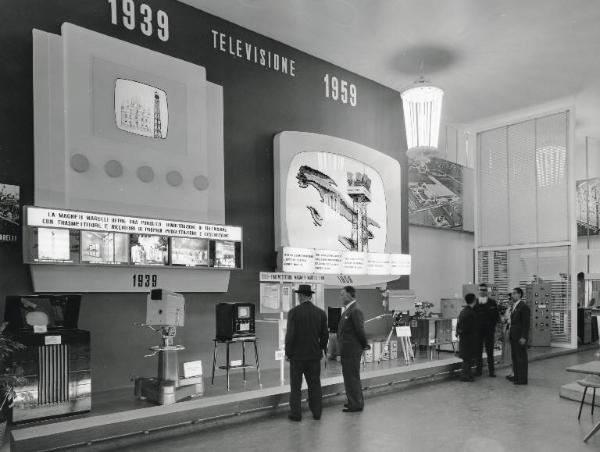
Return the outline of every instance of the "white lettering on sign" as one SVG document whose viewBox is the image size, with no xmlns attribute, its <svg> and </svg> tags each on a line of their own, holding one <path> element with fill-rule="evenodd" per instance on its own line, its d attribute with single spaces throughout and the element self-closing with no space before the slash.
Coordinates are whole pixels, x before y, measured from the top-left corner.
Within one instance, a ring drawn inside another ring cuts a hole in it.
<svg viewBox="0 0 600 452">
<path fill-rule="evenodd" d="M 323 79 L 325 87 L 325 97 L 344 104 L 348 104 L 354 107 L 357 105 L 358 96 L 356 84 L 355 85 L 337 77 L 326 73 Z"/>
<path fill-rule="evenodd" d="M 229 55 L 234 58 L 245 60 L 249 62 L 283 74 L 295 77 L 296 63 L 294 59 L 281 55 L 278 53 L 261 47 L 253 43 L 245 41 L 214 29 L 211 30 L 212 38 L 212 47 L 216 50 Z"/>
</svg>

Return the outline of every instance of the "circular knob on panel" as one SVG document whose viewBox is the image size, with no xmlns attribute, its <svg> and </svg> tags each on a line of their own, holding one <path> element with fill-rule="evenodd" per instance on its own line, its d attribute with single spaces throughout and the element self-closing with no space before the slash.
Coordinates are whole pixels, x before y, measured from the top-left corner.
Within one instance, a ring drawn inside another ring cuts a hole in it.
<svg viewBox="0 0 600 452">
<path fill-rule="evenodd" d="M 137 169 L 136 173 L 138 178 L 143 182 L 145 183 L 149 183 L 153 181 L 155 175 L 153 170 L 150 166 L 144 165 L 146 166 L 141 166 Z"/>
<path fill-rule="evenodd" d="M 170 171 L 166 176 L 167 183 L 171 186 L 174 187 L 180 186 L 183 182 L 183 177 L 180 172 L 176 171 Z"/>
<path fill-rule="evenodd" d="M 89 168 L 90 164 L 88 159 L 85 155 L 77 153 L 72 155 L 70 159 L 70 165 L 73 170 L 79 173 L 86 172 Z"/>
<path fill-rule="evenodd" d="M 104 168 L 107 175 L 113 178 L 117 178 L 123 175 L 123 167 L 121 163 L 119 161 L 115 160 L 110 160 L 105 163 Z"/>
<path fill-rule="evenodd" d="M 209 181 L 207 177 L 203 175 L 199 175 L 195 177 L 194 176 L 193 183 L 194 187 L 199 191 L 203 191 L 207 189 L 209 185 Z"/>
</svg>

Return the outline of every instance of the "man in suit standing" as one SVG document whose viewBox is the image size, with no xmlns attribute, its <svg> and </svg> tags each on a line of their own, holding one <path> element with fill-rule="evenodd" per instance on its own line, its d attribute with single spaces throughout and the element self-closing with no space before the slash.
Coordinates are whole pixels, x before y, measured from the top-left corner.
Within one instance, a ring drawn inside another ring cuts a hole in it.
<svg viewBox="0 0 600 452">
<path fill-rule="evenodd" d="M 319 420 L 322 412 L 322 395 L 320 379 L 321 359 L 324 355 L 327 348 L 328 337 L 327 316 L 323 310 L 312 304 L 313 291 L 309 284 L 301 285 L 295 292 L 299 294 L 300 304 L 288 312 L 287 327 L 285 341 L 285 354 L 290 363 L 290 394 L 289 398 L 290 410 L 289 419 L 295 421 L 301 421 L 301 394 L 302 376 L 304 375 L 308 388 L 308 403 L 314 419 Z"/>
<path fill-rule="evenodd" d="M 494 355 L 495 335 L 496 326 L 499 320 L 499 312 L 497 302 L 493 299 L 488 297 L 488 285 L 482 282 L 479 286 L 479 296 L 474 308 L 477 315 L 478 329 L 477 346 L 475 358 L 476 362 L 476 369 L 475 376 L 482 376 L 483 361 L 482 357 L 484 346 L 485 345 L 489 375 L 491 377 L 495 377 Z"/>
<path fill-rule="evenodd" d="M 511 352 L 513 371 L 513 377 L 506 377 L 516 385 L 526 385 L 528 381 L 528 365 L 527 346 L 530 324 L 530 308 L 522 301 L 523 291 L 518 286 L 512 290 L 511 297 L 514 303 L 512 310 L 510 319 L 511 323 L 509 333 L 511 348 Z"/>
<path fill-rule="evenodd" d="M 459 316 L 457 324 L 457 334 L 459 338 L 459 355 L 462 360 L 462 368 L 461 381 L 473 382 L 474 380 L 471 370 L 471 366 L 475 353 L 478 348 L 478 335 L 477 331 L 478 325 L 477 318 L 474 309 L 476 298 L 473 293 L 467 293 L 465 297 L 466 306 L 462 310 Z"/>
<path fill-rule="evenodd" d="M 345 405 L 344 412 L 355 412 L 362 411 L 364 406 L 364 401 L 362 391 L 362 384 L 360 378 L 360 364 L 362 352 L 370 348 L 367 342 L 364 329 L 364 317 L 362 311 L 358 308 L 355 296 L 355 289 L 351 286 L 345 286 L 341 291 L 341 299 L 345 307 L 338 325 L 338 342 L 341 359 L 342 370 L 346 394 L 348 401 Z"/>
</svg>

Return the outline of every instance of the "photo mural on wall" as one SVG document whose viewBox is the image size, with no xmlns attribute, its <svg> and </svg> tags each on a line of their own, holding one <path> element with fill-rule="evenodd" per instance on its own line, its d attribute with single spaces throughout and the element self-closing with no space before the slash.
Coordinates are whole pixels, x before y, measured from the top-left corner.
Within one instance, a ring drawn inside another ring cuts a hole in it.
<svg viewBox="0 0 600 452">
<path fill-rule="evenodd" d="M 409 224 L 421 225 L 454 230 L 463 230 L 463 166 L 443 159 L 433 158 L 426 160 L 409 159 Z"/>
<path fill-rule="evenodd" d="M 600 235 L 600 178 L 593 178 L 589 179 L 576 181 L 577 211 L 577 232 L 578 236 L 592 235 Z"/>
<path fill-rule="evenodd" d="M 303 241 L 301 237 L 310 237 L 311 245 L 316 248 L 339 250 L 383 252 L 385 247 L 387 220 L 387 214 L 383 182 L 380 175 L 372 168 L 360 161 L 334 153 L 310 151 L 297 154 L 292 161 L 288 175 L 288 197 L 287 224 L 291 242 L 298 243 Z"/>
<path fill-rule="evenodd" d="M 11 242 L 16 241 L 20 228 L 20 187 L 15 185 L 5 184 L 0 184 L 0 242 Z"/>
</svg>

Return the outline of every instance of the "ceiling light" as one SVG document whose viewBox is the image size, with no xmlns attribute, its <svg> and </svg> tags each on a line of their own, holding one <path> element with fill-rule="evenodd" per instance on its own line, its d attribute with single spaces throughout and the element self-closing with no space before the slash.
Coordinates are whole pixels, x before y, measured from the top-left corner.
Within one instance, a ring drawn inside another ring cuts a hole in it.
<svg viewBox="0 0 600 452">
<path fill-rule="evenodd" d="M 443 157 L 446 153 L 438 149 L 438 143 L 441 117 L 442 101 L 444 92 L 441 88 L 434 86 L 421 77 L 410 87 L 404 90 L 401 94 L 403 105 L 407 142 L 407 155 L 411 158 L 418 158 Z"/>
</svg>

